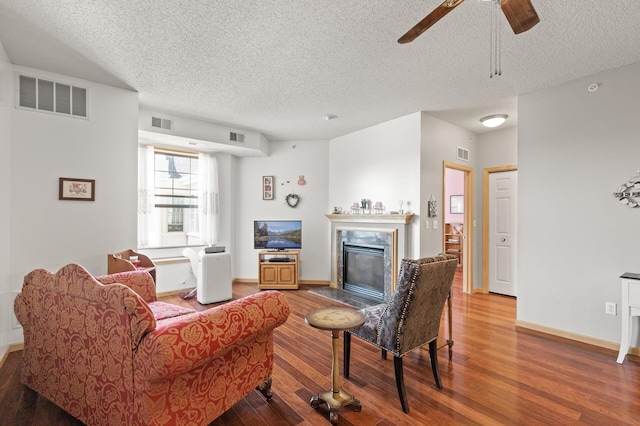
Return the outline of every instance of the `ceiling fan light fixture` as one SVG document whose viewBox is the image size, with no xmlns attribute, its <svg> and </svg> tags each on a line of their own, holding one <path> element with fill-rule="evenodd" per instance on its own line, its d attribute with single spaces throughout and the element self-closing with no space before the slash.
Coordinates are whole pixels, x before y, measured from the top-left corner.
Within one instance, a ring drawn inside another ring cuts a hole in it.
<svg viewBox="0 0 640 426">
<path fill-rule="evenodd" d="M 495 115 L 491 115 L 481 118 L 480 120 L 481 124 L 485 126 L 485 127 L 492 128 L 497 127 L 501 125 L 505 122 L 509 115 L 505 114 L 493 114 Z"/>
</svg>

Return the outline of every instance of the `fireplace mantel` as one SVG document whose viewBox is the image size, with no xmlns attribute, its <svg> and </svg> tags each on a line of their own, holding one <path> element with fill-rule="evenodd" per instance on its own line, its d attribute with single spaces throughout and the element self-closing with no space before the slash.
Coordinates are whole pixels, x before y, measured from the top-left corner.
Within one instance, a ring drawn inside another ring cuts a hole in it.
<svg viewBox="0 0 640 426">
<path fill-rule="evenodd" d="M 364 223 L 378 223 L 401 224 L 409 224 L 414 216 L 413 212 L 408 214 L 330 214 L 324 215 L 332 222 Z"/>
<path fill-rule="evenodd" d="M 399 260 L 410 256 L 408 249 L 410 245 L 412 221 L 415 215 L 411 213 L 406 214 L 325 214 L 330 222 L 333 237 L 331 243 L 331 252 L 333 276 L 331 287 L 342 289 L 342 280 L 340 274 L 344 272 L 343 245 L 345 241 L 379 245 L 385 247 L 385 277 L 385 299 L 393 290 L 393 285 L 398 272 L 397 267 Z M 378 242 L 372 243 L 372 238 Z"/>
</svg>

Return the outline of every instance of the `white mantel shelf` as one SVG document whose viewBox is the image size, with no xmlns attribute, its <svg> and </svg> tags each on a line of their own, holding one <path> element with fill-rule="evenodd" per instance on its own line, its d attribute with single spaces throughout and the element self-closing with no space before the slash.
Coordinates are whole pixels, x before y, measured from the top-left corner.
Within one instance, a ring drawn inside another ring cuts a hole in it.
<svg viewBox="0 0 640 426">
<path fill-rule="evenodd" d="M 409 224 L 414 216 L 414 213 L 408 214 L 330 214 L 324 215 L 332 222 L 348 222 L 352 223 L 356 222 L 365 223 L 382 223 Z"/>
</svg>

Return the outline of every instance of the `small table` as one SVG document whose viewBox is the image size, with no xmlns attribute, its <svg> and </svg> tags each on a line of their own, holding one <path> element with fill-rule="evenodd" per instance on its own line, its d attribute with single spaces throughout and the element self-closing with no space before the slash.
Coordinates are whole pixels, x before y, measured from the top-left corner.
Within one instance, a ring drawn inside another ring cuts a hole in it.
<svg viewBox="0 0 640 426">
<path fill-rule="evenodd" d="M 340 378 L 338 358 L 339 338 L 339 332 L 358 328 L 364 324 L 365 319 L 363 314 L 353 309 L 335 307 L 312 310 L 305 317 L 306 323 L 313 327 L 323 330 L 327 330 L 331 331 L 332 337 L 332 389 L 320 393 L 310 399 L 310 405 L 316 410 L 322 403 L 326 403 L 330 411 L 330 420 L 332 424 L 337 424 L 338 418 L 338 412 L 342 407 L 352 405 L 357 413 L 361 408 L 361 403 L 352 395 L 341 389 L 340 382 Z"/>
<path fill-rule="evenodd" d="M 640 274 L 627 272 L 620 276 L 621 280 L 621 318 L 622 322 L 621 341 L 617 363 L 622 364 L 629 349 L 632 331 L 632 316 L 640 316 Z"/>
</svg>

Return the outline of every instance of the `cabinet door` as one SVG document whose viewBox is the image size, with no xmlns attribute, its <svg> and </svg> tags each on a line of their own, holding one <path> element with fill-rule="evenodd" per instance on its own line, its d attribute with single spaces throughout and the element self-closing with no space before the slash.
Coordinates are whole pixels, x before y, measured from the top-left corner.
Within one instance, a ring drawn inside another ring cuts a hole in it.
<svg viewBox="0 0 640 426">
<path fill-rule="evenodd" d="M 279 276 L 278 282 L 281 284 L 295 284 L 295 265 L 279 265 L 278 272 L 278 278 Z"/>
<path fill-rule="evenodd" d="M 277 265 L 262 265 L 260 269 L 261 277 L 260 282 L 263 284 L 273 284 L 278 283 L 278 269 Z"/>
</svg>

